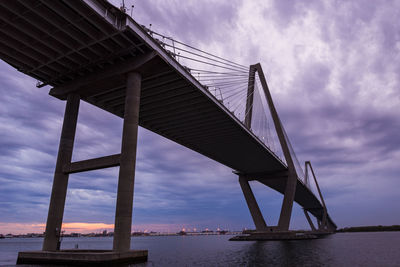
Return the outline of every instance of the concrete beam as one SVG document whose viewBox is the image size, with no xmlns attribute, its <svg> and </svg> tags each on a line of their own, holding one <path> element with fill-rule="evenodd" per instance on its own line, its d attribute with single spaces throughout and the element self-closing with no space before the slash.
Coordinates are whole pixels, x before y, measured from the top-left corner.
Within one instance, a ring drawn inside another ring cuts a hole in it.
<svg viewBox="0 0 400 267">
<path fill-rule="evenodd" d="M 145 113 L 146 117 L 147 118 L 151 118 L 152 121 L 157 122 L 163 122 L 171 117 L 175 118 L 181 116 L 185 118 L 190 118 L 191 115 L 188 114 L 187 111 L 183 112 L 178 108 L 175 107 L 179 105 L 177 105 L 172 109 L 168 109 L 168 112 L 159 112 L 161 111 L 149 113 Z M 197 113 L 198 117 L 196 118 L 200 118 L 206 116 L 207 116 L 208 113 L 213 112 L 215 115 L 215 109 L 214 107 L 197 105 L 190 111 L 201 111 L 201 113 Z M 186 105 L 182 107 L 187 107 Z"/>
<path fill-rule="evenodd" d="M 267 101 L 274 124 L 283 153 L 288 166 L 288 179 L 286 185 L 278 226 L 281 231 L 288 231 L 289 229 L 290 222 L 293 204 L 295 196 L 297 181 L 297 174 L 289 148 L 287 140 L 286 141 L 284 130 L 276 109 L 273 102 L 272 97 L 265 78 L 261 65 L 259 63 L 254 65 L 258 73 L 263 90 Z"/>
<path fill-rule="evenodd" d="M 308 172 L 307 161 L 305 163 L 305 169 L 304 167 L 305 173 L 304 184 L 307 186 L 309 186 L 309 179 L 308 175 L 309 176 Z"/>
<path fill-rule="evenodd" d="M 1 48 L 1 51 L 12 51 L 13 49 L 24 55 L 25 58 L 28 57 L 28 62 L 32 65 L 38 64 L 36 63 L 31 64 L 32 60 L 41 63 L 46 60 L 46 57 L 34 50 L 30 50 L 25 44 L 21 44 L 21 43 L 11 38 L 7 37 L 7 41 L 6 42 L 5 38 L 0 39 L 0 45 L 8 48 Z M 51 70 L 51 74 L 55 75 L 57 71 Z M 57 68 L 56 69 L 60 71 L 61 69 Z M 9 54 L 11 53 L 6 53 Z"/>
<path fill-rule="evenodd" d="M 251 129 L 252 114 L 253 106 L 254 95 L 255 79 L 255 75 L 256 69 L 254 65 L 251 65 L 249 69 L 248 86 L 247 96 L 246 100 L 245 117 L 245 123 L 244 121 L 245 126 L 249 129 Z"/>
<path fill-rule="evenodd" d="M 63 35 L 63 30 L 59 29 L 56 30 L 54 26 L 51 23 L 44 21 L 46 19 L 40 20 L 36 19 L 37 15 L 34 12 L 29 5 L 24 1 L 23 4 L 27 4 L 25 7 L 30 11 L 26 12 L 22 18 L 38 29 L 39 29 L 52 38 L 72 50 L 76 50 L 77 46 L 77 42 L 68 36 Z M 10 1 L 7 6 L 9 10 L 17 14 L 21 11 L 20 5 L 15 1 Z M 82 52 L 76 51 L 81 57 L 87 60 L 89 58 L 86 54 Z M 44 16 L 39 15 L 42 19 L 46 17 Z M 36 3 L 30 2 L 31 6 Z"/>
<path fill-rule="evenodd" d="M 68 1 L 69 8 L 70 7 L 76 12 L 87 19 L 92 25 L 96 25 L 96 26 L 101 32 L 105 33 L 110 36 L 115 43 L 122 47 L 126 46 L 126 44 L 114 36 L 112 36 L 112 32 L 113 33 L 115 28 L 108 24 L 104 24 L 102 23 L 106 16 L 107 16 L 112 12 L 107 12 L 107 11 L 103 13 L 103 17 L 100 12 L 97 16 L 88 16 L 86 15 L 87 9 L 82 9 L 82 7 L 78 1 Z M 137 49 L 141 51 L 141 54 L 145 52 L 133 42 L 129 42 L 129 40 L 125 40 L 127 41 Z M 87 5 L 89 1 L 84 1 L 86 5 Z"/>
<path fill-rule="evenodd" d="M 42 4 L 37 6 L 37 3 L 31 1 L 17 0 L 19 3 L 27 8 L 36 15 L 39 16 L 49 24 L 56 28 L 61 32 L 68 36 L 70 40 L 74 40 L 75 44 L 73 42 L 72 45 L 73 49 L 82 56 L 90 60 L 94 57 L 92 56 L 90 57 L 81 51 L 78 51 L 83 47 L 87 45 L 90 41 L 89 37 L 82 35 L 79 31 L 72 27 L 65 27 L 65 19 L 55 13 L 51 11 Z M 89 48 L 90 52 L 95 56 L 99 57 L 101 54 L 93 49 Z M 77 43 L 80 43 L 79 47 L 75 47 Z M 64 36 L 61 41 L 65 40 L 65 36 Z"/>
<path fill-rule="evenodd" d="M 156 57 L 157 54 L 154 52 L 150 52 L 141 56 L 137 56 L 134 60 L 125 61 L 121 63 L 113 65 L 106 69 L 78 78 L 71 82 L 63 86 L 57 87 L 52 88 L 49 93 L 50 95 L 64 100 L 65 96 L 72 92 L 78 91 L 82 86 L 117 75 L 121 75 L 126 73 L 131 72 L 136 70 Z"/>
<path fill-rule="evenodd" d="M 228 127 L 223 128 L 215 131 L 209 130 L 212 126 L 208 127 L 203 125 L 203 126 L 189 132 L 183 137 L 187 140 L 191 140 L 197 143 L 199 141 L 203 141 L 201 140 L 207 141 L 211 141 L 218 137 L 223 136 L 227 137 L 230 136 L 239 136 L 234 133 L 230 132 Z M 166 130 L 162 129 L 166 132 L 176 132 L 176 129 L 168 129 Z"/>
<path fill-rule="evenodd" d="M 86 160 L 75 162 L 69 164 L 65 164 L 63 168 L 63 172 L 66 173 L 75 173 L 106 168 L 118 166 L 120 165 L 120 154 L 116 154 L 114 155 L 97 158 Z"/>
<path fill-rule="evenodd" d="M 295 172 L 295 169 L 292 157 L 291 157 L 289 148 L 280 119 L 272 99 L 272 97 L 265 78 L 261 65 L 259 63 L 254 65 L 258 73 L 263 90 L 267 101 L 274 124 L 283 153 L 289 169 L 293 169 Z"/>
<path fill-rule="evenodd" d="M 0 27 L 0 32 L 2 33 L 4 40 L 7 36 L 7 40 L 9 39 L 13 39 L 18 42 L 22 44 L 28 44 L 32 42 L 32 40 L 35 40 L 34 37 L 28 35 L 19 30 L 13 26 L 11 25 L 7 27 Z M 37 51 L 38 53 L 42 54 L 44 58 L 43 60 L 46 60 L 53 57 L 57 57 L 59 55 L 57 52 L 38 41 L 35 44 L 35 49 L 33 50 L 32 48 L 32 51 Z M 29 46 L 28 47 L 30 50 Z"/>
<path fill-rule="evenodd" d="M 318 191 L 319 196 L 321 200 L 324 212 L 323 214 L 322 225 L 323 227 L 327 226 L 327 210 L 325 202 L 323 197 L 318 183 L 312 166 L 310 161 L 306 161 L 306 166 L 310 167 L 311 172 Z M 308 168 L 306 168 L 307 171 Z"/>
<path fill-rule="evenodd" d="M 21 13 L 11 15 L 10 13 L 6 13 L 4 9 L 0 9 L 0 16 L 16 29 L 16 31 L 22 32 L 25 36 L 29 36 L 38 42 L 51 49 L 57 53 L 61 53 L 61 54 L 66 52 L 66 47 L 57 41 L 53 38 L 42 38 L 44 37 L 42 32 L 36 29 L 33 25 L 24 23 L 23 21 L 23 17 Z M 8 6 L 4 6 L 5 8 Z"/>
<path fill-rule="evenodd" d="M 171 105 L 177 103 L 184 101 L 187 99 L 192 99 L 197 97 L 198 96 L 197 92 L 193 91 L 189 91 L 188 92 L 187 87 L 182 87 L 186 89 L 186 90 L 178 90 L 170 92 L 167 92 L 170 94 L 166 94 L 153 97 L 155 99 L 149 98 L 147 98 L 146 101 L 141 101 L 141 106 L 144 107 L 153 105 L 160 105 L 162 102 L 162 105 L 169 104 Z"/>
<path fill-rule="evenodd" d="M 130 250 L 132 216 L 133 198 L 135 174 L 136 157 L 139 113 L 141 86 L 141 75 L 135 72 L 127 73 L 127 79 L 125 105 L 123 132 L 121 150 L 120 167 L 117 196 L 115 223 L 113 246 L 113 250 L 122 252 Z"/>
<path fill-rule="evenodd" d="M 288 177 L 288 171 L 276 171 L 272 172 L 268 172 L 252 173 L 235 173 L 244 177 L 249 181 L 254 180 L 258 180 L 275 179 L 279 178 L 279 179 Z"/>
<path fill-rule="evenodd" d="M 92 26 L 90 26 L 84 19 L 83 21 L 81 16 L 77 14 L 69 8 L 65 6 L 62 2 L 49 0 L 41 0 L 44 5 L 45 5 L 51 10 L 64 18 L 73 25 L 82 31 L 88 36 L 93 39 L 96 40 L 100 38 L 102 34 L 98 31 Z"/>
<path fill-rule="evenodd" d="M 184 123 L 187 121 L 193 120 L 189 114 L 180 112 L 182 113 L 172 113 L 172 117 L 174 121 L 181 121 Z M 165 115 L 170 115 L 168 114 L 164 114 L 165 116 L 152 116 L 151 119 L 148 119 L 148 122 L 152 124 L 156 124 L 164 122 L 164 121 L 170 117 Z M 193 116 L 194 118 L 195 119 L 204 118 L 204 116 L 213 116 L 211 115 L 215 114 L 215 110 L 205 109 L 204 110 L 203 114 L 197 114 Z M 143 119 L 143 118 L 144 117 L 140 118 Z"/>
<path fill-rule="evenodd" d="M 79 108 L 80 98 L 78 94 L 70 94 L 68 97 L 65 110 L 64 119 L 61 135 L 57 160 L 54 177 L 52 190 L 46 226 L 45 236 L 43 246 L 43 251 L 55 251 L 59 249 L 58 245 L 60 236 L 67 189 L 69 174 L 63 173 L 63 166 L 71 162 L 73 147 L 75 136 Z"/>
<path fill-rule="evenodd" d="M 174 97 L 174 95 L 180 93 L 178 92 L 184 93 L 188 93 L 188 85 L 181 79 L 176 79 L 175 77 L 174 81 L 179 81 L 174 83 L 173 87 L 168 85 L 158 85 L 154 86 L 154 84 L 149 85 L 149 83 L 142 83 L 141 106 L 147 105 L 150 101 L 157 101 L 157 97 L 162 94 L 167 95 L 170 97 Z M 100 94 L 90 96 L 89 98 L 94 100 L 97 104 L 104 105 L 111 101 L 114 101 L 113 105 L 124 104 L 123 99 L 125 96 L 125 85 L 121 86 L 117 86 L 110 90 L 105 91 Z M 165 88 L 168 88 L 168 91 L 164 92 Z M 157 90 L 150 90 L 154 88 L 157 88 Z M 154 91 L 151 93 L 149 92 Z"/>
<path fill-rule="evenodd" d="M 267 231 L 267 226 L 260 210 L 256 200 L 248 182 L 246 178 L 239 176 L 239 182 L 245 198 L 252 217 L 257 231 Z"/>
<path fill-rule="evenodd" d="M 297 175 L 294 170 L 290 170 L 288 176 L 284 193 L 284 196 L 282 204 L 281 211 L 278 224 L 278 228 L 282 231 L 288 231 L 289 229 L 292 211 L 296 190 L 297 182 Z"/>
<path fill-rule="evenodd" d="M 308 222 L 312 230 L 312 231 L 316 231 L 316 229 L 309 215 L 307 210 L 303 209 L 303 211 Z"/>
<path fill-rule="evenodd" d="M 164 123 L 157 123 L 154 128 L 159 128 L 165 130 L 175 129 L 181 127 L 179 126 L 184 126 L 185 128 L 184 133 L 188 135 L 198 133 L 198 129 L 204 129 L 204 127 L 208 127 L 207 131 L 208 133 L 214 130 L 218 131 L 219 130 L 225 131 L 228 126 L 228 129 L 231 125 L 231 122 L 227 121 L 222 120 L 224 119 L 219 118 L 204 120 L 200 123 L 194 120 L 197 118 L 193 118 L 193 121 L 188 121 L 180 123 L 179 123 L 178 119 L 173 122 L 169 121 L 165 121 Z M 219 127 L 217 129 L 213 129 L 210 127 L 215 127 L 213 126 Z M 152 123 L 152 120 L 150 118 L 149 123 Z M 188 113 L 191 111 L 187 111 Z M 204 119 L 204 116 L 203 118 L 200 119 Z"/>
<path fill-rule="evenodd" d="M 235 145 L 239 142 L 235 140 L 239 136 L 231 133 L 218 133 L 211 137 L 204 137 L 200 136 L 195 139 L 193 138 L 188 139 L 184 138 L 181 139 L 187 141 L 187 143 L 191 142 L 195 142 L 199 146 L 209 149 L 215 148 L 217 146 L 219 147 L 224 146 Z"/>
</svg>

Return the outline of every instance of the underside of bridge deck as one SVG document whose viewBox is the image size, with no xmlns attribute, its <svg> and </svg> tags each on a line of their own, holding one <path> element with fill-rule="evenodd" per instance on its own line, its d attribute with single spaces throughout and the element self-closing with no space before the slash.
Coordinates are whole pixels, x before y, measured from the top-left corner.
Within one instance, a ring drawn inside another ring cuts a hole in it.
<svg viewBox="0 0 400 267">
<path fill-rule="evenodd" d="M 41 81 L 39 87 L 46 85 L 54 86 L 50 94 L 61 99 L 66 99 L 67 95 L 72 92 L 79 94 L 81 99 L 118 116 L 123 117 L 125 90 L 125 76 L 128 71 L 135 70 L 142 74 L 142 94 L 139 125 L 217 161 L 235 170 L 250 172 L 278 171 L 286 168 L 285 164 L 248 129 L 190 74 L 189 70 L 182 66 L 151 36 L 139 25 L 106 1 L 98 0 L 74 1 L 62 1 L 42 0 L 34 1 L 20 0 L 0 4 L 0 30 L 3 37 L 0 42 L 4 49 L 0 49 L 0 57 L 21 71 Z"/>
<path fill-rule="evenodd" d="M 285 195 L 284 204 L 288 207 L 281 209 L 288 227 L 293 199 L 319 219 L 323 217 L 323 208 L 321 203 L 309 189 L 295 176 L 291 160 L 285 155 L 286 163 L 279 158 L 250 130 L 249 120 L 242 122 L 215 97 L 191 74 L 191 70 L 181 65 L 171 53 L 164 49 L 163 44 L 123 12 L 104 0 L 55 1 L 51 0 L 18 0 L 0 2 L 0 58 L 22 72 L 38 80 L 38 87 L 51 86 L 50 95 L 63 100 L 69 99 L 67 106 L 79 105 L 79 99 L 85 101 L 126 120 L 126 115 L 130 108 L 129 103 L 139 110 L 138 126 L 139 125 L 231 168 L 248 179 L 255 179 Z M 124 166 L 124 147 L 121 154 L 75 163 L 69 162 L 68 157 L 56 170 L 56 175 L 68 177 L 69 173 L 113 166 Z M 133 72 L 140 77 L 138 90 L 139 100 L 127 102 L 128 82 Z M 128 144 L 133 140 L 129 140 L 131 133 L 123 138 Z M 70 115 L 66 110 L 66 122 Z M 59 154 L 63 150 L 61 141 Z M 292 193 L 288 194 L 288 188 L 292 188 Z M 266 83 L 263 73 L 260 77 Z M 263 72 L 259 66 L 258 72 Z M 277 133 L 282 137 L 284 133 Z"/>
</svg>

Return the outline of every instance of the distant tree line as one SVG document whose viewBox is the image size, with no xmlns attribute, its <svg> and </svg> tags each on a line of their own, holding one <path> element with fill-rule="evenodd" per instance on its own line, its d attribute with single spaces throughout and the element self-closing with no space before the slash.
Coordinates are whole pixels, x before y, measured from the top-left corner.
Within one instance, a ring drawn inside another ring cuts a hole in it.
<svg viewBox="0 0 400 267">
<path fill-rule="evenodd" d="M 370 232 L 389 231 L 400 231 L 400 225 L 385 226 L 379 225 L 377 226 L 367 226 L 351 227 L 347 227 L 336 230 L 336 232 Z"/>
</svg>

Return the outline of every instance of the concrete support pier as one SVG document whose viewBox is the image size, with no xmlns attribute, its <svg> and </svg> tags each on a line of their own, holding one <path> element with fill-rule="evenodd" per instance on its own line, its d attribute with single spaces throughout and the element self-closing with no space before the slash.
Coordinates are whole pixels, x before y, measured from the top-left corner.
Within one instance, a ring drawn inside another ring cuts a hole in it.
<svg viewBox="0 0 400 267">
<path fill-rule="evenodd" d="M 312 231 L 316 231 L 316 229 L 309 215 L 307 210 L 303 209 L 304 214 L 310 226 Z"/>
<path fill-rule="evenodd" d="M 130 264 L 146 262 L 148 254 L 147 250 L 131 250 L 119 253 L 111 250 L 63 250 L 59 251 L 33 251 L 19 252 L 18 257 L 17 264 L 41 264 L 39 265 L 45 264 L 68 266 L 116 266 L 128 266 Z"/>
<path fill-rule="evenodd" d="M 43 251 L 54 251 L 59 250 L 59 242 L 63 217 L 68 184 L 69 174 L 63 172 L 63 166 L 71 162 L 76 129 L 79 109 L 80 99 L 79 95 L 75 94 L 69 94 L 67 99 L 62 130 L 61 135 L 58 154 L 55 171 L 53 184 L 49 208 L 44 240 L 43 247 Z"/>
<path fill-rule="evenodd" d="M 134 186 L 135 170 L 137 143 L 138 126 L 139 120 L 140 93 L 141 87 L 141 75 L 135 72 L 127 73 L 126 93 L 124 117 L 121 154 L 119 177 L 118 185 L 114 233 L 113 248 L 114 251 L 126 251 L 130 249 L 131 233 L 132 215 Z"/>
<path fill-rule="evenodd" d="M 293 204 L 295 196 L 297 181 L 297 174 L 296 174 L 294 166 L 288 163 L 289 166 L 289 168 L 288 166 L 289 172 L 286 184 L 283 201 L 282 204 L 281 211 L 278 223 L 278 227 L 280 231 L 289 231 L 289 227 L 292 213 Z M 286 158 L 287 162 L 290 160 L 287 159 Z M 291 162 L 293 160 L 291 159 L 290 159 Z"/>
<path fill-rule="evenodd" d="M 260 210 L 256 200 L 248 182 L 246 178 L 242 176 L 239 176 L 239 182 L 245 198 L 248 207 L 250 212 L 257 231 L 265 231 L 267 230 L 267 226 Z"/>
<path fill-rule="evenodd" d="M 42 251 L 19 252 L 17 264 L 57 264 L 87 266 L 114 266 L 118 264 L 127 264 L 143 262 L 147 261 L 148 250 L 130 250 L 133 200 L 137 143 L 141 86 L 141 75 L 137 72 L 126 73 L 126 91 L 122 139 L 121 154 L 78 162 L 71 163 L 72 153 L 78 116 L 80 97 L 76 94 L 68 95 L 54 179 L 48 217 L 44 242 Z M 69 173 L 108 167 L 120 165 L 118 185 L 113 246 L 113 250 L 60 250 L 60 235 L 68 183 Z"/>
<path fill-rule="evenodd" d="M 334 232 L 325 226 L 327 218 L 326 207 L 317 183 L 311 164 L 306 161 L 306 171 L 309 164 L 324 208 L 323 222 L 318 222 L 318 231 L 314 226 L 306 210 L 303 211 L 313 231 L 290 231 L 289 229 L 293 206 L 295 198 L 298 176 L 290 149 L 290 143 L 287 137 L 273 102 L 272 97 L 265 78 L 260 63 L 250 66 L 246 108 L 245 126 L 249 129 L 251 129 L 252 106 L 254 94 L 254 84 L 255 74 L 259 77 L 275 128 L 287 165 L 287 171 L 281 179 L 285 179 L 284 197 L 282 203 L 278 226 L 267 226 L 246 177 L 247 175 L 256 181 L 259 175 L 263 176 L 263 174 L 257 173 L 252 175 L 246 174 L 244 178 L 239 172 L 239 182 L 244 195 L 254 223 L 257 230 L 251 230 L 243 231 L 242 235 L 237 236 L 229 239 L 235 241 L 262 240 L 289 240 L 312 239 Z M 275 179 L 274 174 L 267 174 L 268 179 Z"/>
</svg>

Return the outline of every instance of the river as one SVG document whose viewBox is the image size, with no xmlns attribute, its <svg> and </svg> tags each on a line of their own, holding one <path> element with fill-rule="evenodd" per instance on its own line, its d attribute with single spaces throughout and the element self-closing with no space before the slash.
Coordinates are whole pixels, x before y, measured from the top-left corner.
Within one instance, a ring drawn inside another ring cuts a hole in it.
<svg viewBox="0 0 400 267">
<path fill-rule="evenodd" d="M 400 232 L 370 232 L 368 233 L 338 233 L 318 240 L 278 241 L 266 241 L 262 242 L 248 241 L 227 241 L 232 236 L 224 235 L 194 236 L 162 236 L 132 237 L 132 249 L 149 249 L 149 258 L 147 263 L 138 266 L 251 266 L 392 266 L 400 266 Z M 16 262 L 18 251 L 40 250 L 43 238 L 8 238 L 0 240 L 0 266 L 13 266 Z M 82 249 L 112 249 L 112 237 L 80 237 L 78 238 L 64 238 L 62 242 L 62 249 L 74 248 L 76 244 Z"/>
</svg>

